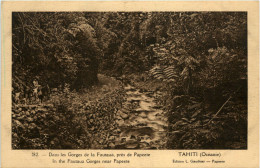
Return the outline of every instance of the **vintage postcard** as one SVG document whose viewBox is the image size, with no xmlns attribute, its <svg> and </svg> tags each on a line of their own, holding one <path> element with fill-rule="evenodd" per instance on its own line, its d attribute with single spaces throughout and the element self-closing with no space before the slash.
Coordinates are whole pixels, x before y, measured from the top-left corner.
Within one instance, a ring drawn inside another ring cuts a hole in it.
<svg viewBox="0 0 260 168">
<path fill-rule="evenodd" d="M 177 167 L 196 167 L 259 168 L 259 5 L 257 1 L 166 1 L 134 2 L 126 1 L 104 2 L 82 1 L 78 2 L 44 1 L 4 1 L 2 5 L 2 24 L 1 99 L 1 168 L 50 167 Z"/>
</svg>

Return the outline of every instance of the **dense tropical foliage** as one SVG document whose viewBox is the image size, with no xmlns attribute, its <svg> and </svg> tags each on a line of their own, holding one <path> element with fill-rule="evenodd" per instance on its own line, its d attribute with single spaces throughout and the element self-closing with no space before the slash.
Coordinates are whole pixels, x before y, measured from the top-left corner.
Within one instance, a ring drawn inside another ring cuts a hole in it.
<svg viewBox="0 0 260 168">
<path fill-rule="evenodd" d="M 97 97 L 92 105 L 83 114 L 94 114 L 97 118 L 80 117 L 83 121 L 73 121 L 79 118 L 78 112 L 86 109 L 87 98 L 83 101 L 88 93 L 92 93 L 91 88 L 100 84 L 98 77 L 99 73 L 122 80 L 125 83 L 130 83 L 141 89 L 162 92 L 162 96 L 157 98 L 157 102 L 167 113 L 168 121 L 167 148 L 182 149 L 210 149 L 215 148 L 222 149 L 247 148 L 247 14 L 242 12 L 93 12 L 89 13 L 79 12 L 14 12 L 12 18 L 13 95 L 18 92 L 22 93 L 33 88 L 33 80 L 37 79 L 42 86 L 48 85 L 52 89 L 61 87 L 58 97 L 47 101 L 57 108 L 64 108 L 55 112 L 49 112 L 52 117 L 57 115 L 62 124 L 57 127 L 64 128 L 63 135 L 59 135 L 46 143 L 42 142 L 43 146 L 32 148 L 41 148 L 45 145 L 49 148 L 57 148 L 60 140 L 67 134 L 73 135 L 79 142 L 71 142 L 74 146 L 70 148 L 91 148 L 83 145 L 83 141 L 90 142 L 86 137 L 94 130 L 98 132 L 107 132 L 102 128 L 111 126 L 98 125 L 94 128 L 90 128 L 87 124 L 91 119 L 108 121 L 114 120 L 112 113 L 118 109 L 123 102 L 124 92 L 122 88 L 122 83 L 109 86 L 118 88 L 112 90 L 108 88 L 97 89 L 99 93 L 92 94 L 97 95 L 107 93 L 107 97 L 101 100 Z M 17 148 L 30 148 L 30 144 L 23 142 L 31 138 L 26 136 L 26 128 L 19 131 L 18 127 L 25 127 L 24 123 L 29 123 L 25 118 L 23 123 L 17 120 L 17 116 L 27 115 L 26 110 L 14 106 L 14 141 L 19 141 Z M 109 120 L 100 114 L 100 109 L 106 109 L 104 114 L 111 114 Z M 76 135 L 69 127 L 75 127 L 83 130 Z M 37 139 L 48 133 L 50 125 L 46 123 L 49 127 L 40 134 Z M 65 112 L 71 113 L 72 118 L 66 118 Z M 81 104 L 76 107 L 72 102 Z M 68 119 L 72 122 L 64 124 Z M 53 100 L 60 100 L 59 104 Z M 82 96 L 81 91 L 87 94 Z M 93 108 L 101 108 L 97 111 Z M 57 119 L 47 119 L 53 121 Z"/>
</svg>

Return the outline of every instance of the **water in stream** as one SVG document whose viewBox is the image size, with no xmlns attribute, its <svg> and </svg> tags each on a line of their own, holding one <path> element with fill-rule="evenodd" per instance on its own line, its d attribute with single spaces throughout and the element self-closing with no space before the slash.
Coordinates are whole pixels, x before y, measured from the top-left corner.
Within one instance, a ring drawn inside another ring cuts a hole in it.
<svg viewBox="0 0 260 168">
<path fill-rule="evenodd" d="M 133 87 L 128 84 L 125 88 L 127 96 L 127 100 L 124 104 L 122 109 L 118 112 L 117 117 L 117 124 L 118 122 L 120 132 L 118 136 L 115 137 L 115 144 L 114 148 L 119 149 L 165 149 L 166 138 L 167 118 L 164 111 L 161 110 L 159 106 L 156 105 L 154 97 L 160 93 L 146 92 L 141 92 L 140 90 Z"/>
</svg>

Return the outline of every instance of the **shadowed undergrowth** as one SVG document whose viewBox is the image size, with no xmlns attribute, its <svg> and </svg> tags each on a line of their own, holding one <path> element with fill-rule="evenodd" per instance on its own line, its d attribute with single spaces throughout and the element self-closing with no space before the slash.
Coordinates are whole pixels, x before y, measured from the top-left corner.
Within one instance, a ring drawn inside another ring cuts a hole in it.
<svg viewBox="0 0 260 168">
<path fill-rule="evenodd" d="M 69 149 L 106 148 L 108 138 L 109 134 L 117 128 L 114 117 L 117 111 L 121 106 L 124 99 L 124 92 L 121 83 L 111 78 L 99 75 L 100 84 L 91 88 L 78 93 L 79 92 L 65 92 L 50 96 L 53 104 L 43 105 L 32 105 L 22 107 L 14 106 L 12 111 L 13 119 L 13 132 L 12 136 L 13 146 L 14 149 Z"/>
</svg>

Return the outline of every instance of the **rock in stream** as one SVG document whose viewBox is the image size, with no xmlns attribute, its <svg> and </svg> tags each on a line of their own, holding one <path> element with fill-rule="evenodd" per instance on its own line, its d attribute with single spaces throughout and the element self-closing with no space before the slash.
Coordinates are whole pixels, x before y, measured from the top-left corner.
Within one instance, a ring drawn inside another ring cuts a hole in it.
<svg viewBox="0 0 260 168">
<path fill-rule="evenodd" d="M 127 96 L 127 100 L 124 104 L 122 109 L 117 114 L 119 118 L 117 122 L 120 130 L 117 136 L 115 136 L 114 143 L 109 148 L 122 149 L 164 149 L 166 141 L 166 129 L 168 125 L 167 121 L 167 117 L 165 116 L 165 112 L 156 106 L 155 100 L 151 92 L 141 92 L 140 90 L 133 87 L 128 84 L 125 88 Z M 135 108 L 129 107 L 134 104 L 132 103 L 136 103 Z"/>
</svg>

